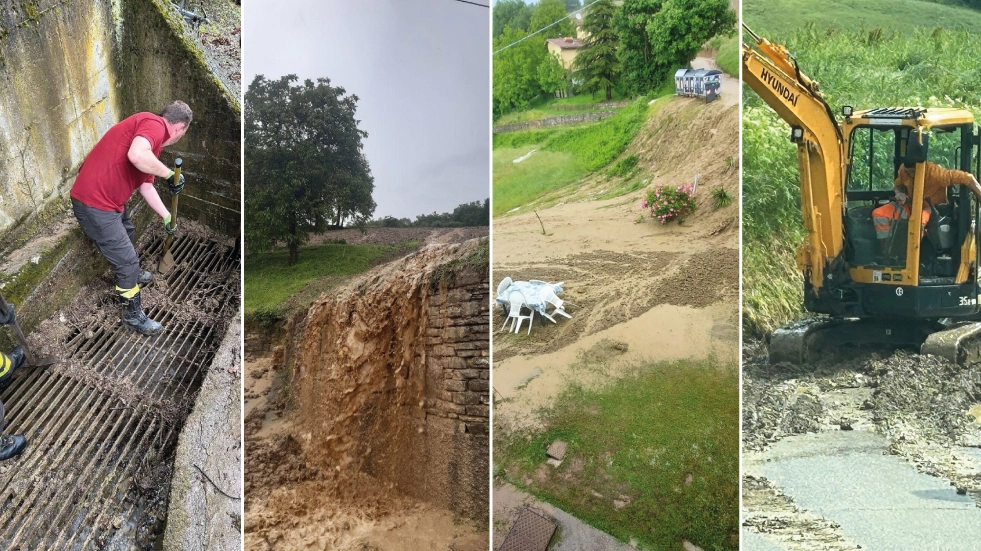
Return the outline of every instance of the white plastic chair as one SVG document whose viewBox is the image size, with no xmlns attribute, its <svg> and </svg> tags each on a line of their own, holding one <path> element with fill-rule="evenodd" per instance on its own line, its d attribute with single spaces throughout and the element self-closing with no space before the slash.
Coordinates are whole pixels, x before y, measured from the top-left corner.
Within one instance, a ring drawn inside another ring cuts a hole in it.
<svg viewBox="0 0 981 551">
<path fill-rule="evenodd" d="M 497 297 L 500 297 L 507 289 L 507 288 L 511 286 L 513 282 L 510 277 L 505 277 L 498 286 L 497 291 Z"/>
<path fill-rule="evenodd" d="M 503 299 L 501 298 L 503 294 L 513 283 L 512 279 L 509 277 L 505 277 L 498 286 L 497 290 L 497 294 L 495 298 L 495 302 L 501 303 L 503 310 L 503 312 L 506 316 L 508 312 L 508 304 L 502 303 Z"/>
<path fill-rule="evenodd" d="M 529 320 L 529 334 L 534 313 L 534 309 L 529 308 L 532 313 L 526 316 L 521 314 L 522 307 L 528 307 L 527 302 L 523 294 L 519 291 L 512 291 L 508 296 L 508 300 L 510 307 L 510 311 L 502 326 L 501 331 L 507 326 L 508 321 L 512 321 L 512 326 L 508 331 L 516 333 L 520 330 L 520 327 L 525 319 Z"/>
<path fill-rule="evenodd" d="M 571 319 L 571 315 L 570 315 L 564 311 L 564 301 L 558 297 L 550 287 L 547 287 L 540 292 L 540 295 L 543 301 L 548 304 L 552 304 L 555 308 L 552 312 L 552 316 L 556 315 L 560 315 L 565 317 Z M 549 317 L 554 322 L 555 320 Z"/>
</svg>

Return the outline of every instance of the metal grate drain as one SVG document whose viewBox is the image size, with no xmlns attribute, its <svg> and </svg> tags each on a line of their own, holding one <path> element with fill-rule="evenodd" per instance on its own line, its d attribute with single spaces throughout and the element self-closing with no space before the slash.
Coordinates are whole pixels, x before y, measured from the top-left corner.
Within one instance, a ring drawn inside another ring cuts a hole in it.
<svg viewBox="0 0 981 551">
<path fill-rule="evenodd" d="M 163 525 L 162 515 L 169 490 L 173 451 L 178 435 L 223 334 L 221 328 L 237 306 L 239 254 L 235 246 L 204 239 L 184 238 L 172 250 L 179 269 L 172 270 L 160 284 L 170 301 L 148 309 L 148 315 L 165 325 L 164 332 L 150 338 L 122 328 L 115 317 L 80 328 L 67 338 L 68 358 L 82 367 L 73 371 L 28 370 L 0 395 L 7 409 L 7 434 L 24 433 L 29 443 L 22 457 L 0 464 L 0 549 L 55 549 L 150 548 Z M 176 305 L 190 305 L 202 312 L 212 306 L 211 316 L 188 316 Z M 147 258 L 159 257 L 161 241 L 156 241 L 140 256 Z"/>
<path fill-rule="evenodd" d="M 528 507 L 523 507 L 498 551 L 542 551 L 546 550 L 557 527 L 555 523 L 538 512 Z"/>
</svg>

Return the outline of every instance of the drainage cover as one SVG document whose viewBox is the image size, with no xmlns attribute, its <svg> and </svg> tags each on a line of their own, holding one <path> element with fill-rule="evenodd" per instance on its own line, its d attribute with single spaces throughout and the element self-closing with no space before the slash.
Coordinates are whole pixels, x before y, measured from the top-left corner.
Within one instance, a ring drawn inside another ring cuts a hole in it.
<svg viewBox="0 0 981 551">
<path fill-rule="evenodd" d="M 60 328 L 47 334 L 64 360 L 50 369 L 24 369 L 0 396 L 7 409 L 6 434 L 24 433 L 29 444 L 21 457 L 0 463 L 0 549 L 149 549 L 162 530 L 177 438 L 239 299 L 239 250 L 232 242 L 189 237 L 178 240 L 173 250 L 176 267 L 143 290 L 146 314 L 165 325 L 162 333 L 149 338 L 121 326 L 109 276 L 82 291 L 72 304 L 41 325 Z M 162 244 L 158 238 L 141 252 L 141 259 L 159 259 Z"/>
<path fill-rule="evenodd" d="M 545 551 L 556 529 L 556 524 L 538 512 L 528 507 L 523 507 L 498 551 Z"/>
</svg>

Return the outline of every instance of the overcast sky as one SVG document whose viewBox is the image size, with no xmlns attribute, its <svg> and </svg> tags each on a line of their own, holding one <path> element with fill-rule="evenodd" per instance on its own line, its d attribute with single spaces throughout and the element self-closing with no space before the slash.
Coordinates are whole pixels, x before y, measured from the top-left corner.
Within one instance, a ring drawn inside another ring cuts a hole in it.
<svg viewBox="0 0 981 551">
<path fill-rule="evenodd" d="M 453 0 L 244 0 L 243 5 L 243 88 L 259 73 L 272 80 L 291 73 L 303 79 L 325 77 L 359 98 L 356 117 L 368 135 L 363 146 L 375 180 L 376 218 L 386 216 L 413 218 L 421 214 L 450 211 L 459 204 L 489 198 L 490 158 L 489 9 Z"/>
</svg>

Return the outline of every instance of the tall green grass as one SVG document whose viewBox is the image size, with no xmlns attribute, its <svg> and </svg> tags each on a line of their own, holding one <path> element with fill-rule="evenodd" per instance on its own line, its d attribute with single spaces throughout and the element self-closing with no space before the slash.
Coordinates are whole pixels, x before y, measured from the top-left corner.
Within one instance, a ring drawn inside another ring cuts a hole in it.
<svg viewBox="0 0 981 551">
<path fill-rule="evenodd" d="M 743 19 L 754 31 L 785 35 L 809 22 L 822 30 L 832 27 L 849 30 L 858 29 L 869 30 L 879 28 L 891 32 L 906 32 L 917 27 L 942 27 L 950 29 L 966 29 L 976 32 L 981 31 L 981 12 L 933 2 L 916 0 L 827 0 L 820 2 L 805 0 L 755 0 L 743 4 Z"/>
<path fill-rule="evenodd" d="M 571 383 L 554 401 L 554 406 L 540 414 L 544 430 L 531 432 L 495 428 L 494 471 L 538 496 L 622 541 L 635 540 L 639 549 L 679 549 L 684 538 L 704 549 L 733 550 L 738 548 L 739 407 L 738 370 L 733 366 L 721 367 L 708 360 L 649 365 L 597 389 Z M 569 443 L 565 460 L 559 468 L 545 467 L 547 446 L 558 438 Z M 619 510 L 614 507 L 614 499 L 630 502 Z"/>
<path fill-rule="evenodd" d="M 598 123 L 583 126 L 552 136 L 544 146 L 544 150 L 570 153 L 576 157 L 585 170 L 592 172 L 607 165 L 620 155 L 637 134 L 646 118 L 648 107 L 646 101 L 640 100 L 623 109 L 616 115 Z"/>
<path fill-rule="evenodd" d="M 891 106 L 963 107 L 981 117 L 981 36 L 968 32 L 922 28 L 908 33 L 885 32 L 879 36 L 865 31 L 831 31 L 809 25 L 786 36 L 775 35 L 766 37 L 784 43 L 796 57 L 802 72 L 819 81 L 833 112 L 839 113 L 842 105 L 851 105 L 857 109 Z M 794 251 L 803 239 L 796 147 L 788 141 L 789 127 L 748 88 L 744 86 L 743 129 L 743 176 L 744 318 L 746 329 L 752 332 L 764 332 L 800 315 L 801 279 L 794 265 Z"/>
</svg>

